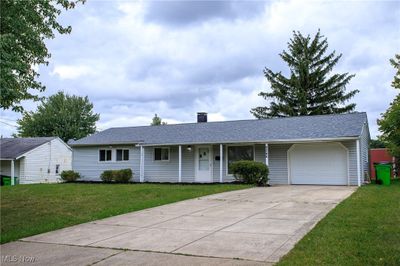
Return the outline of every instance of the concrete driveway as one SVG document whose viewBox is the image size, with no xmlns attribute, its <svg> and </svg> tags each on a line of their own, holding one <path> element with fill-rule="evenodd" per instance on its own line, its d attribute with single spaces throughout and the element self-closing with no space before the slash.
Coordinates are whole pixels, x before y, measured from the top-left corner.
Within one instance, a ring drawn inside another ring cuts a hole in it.
<svg viewBox="0 0 400 266">
<path fill-rule="evenodd" d="M 271 264 L 278 261 L 285 254 L 322 218 L 341 201 L 353 193 L 355 187 L 319 186 L 277 186 L 265 188 L 254 188 L 217 194 L 108 218 L 30 237 L 1 246 L 2 263 L 6 263 L 5 256 L 16 256 L 19 263 L 24 258 L 33 257 L 36 264 L 71 265 L 124 265 L 128 264 L 145 265 L 258 265 Z"/>
</svg>

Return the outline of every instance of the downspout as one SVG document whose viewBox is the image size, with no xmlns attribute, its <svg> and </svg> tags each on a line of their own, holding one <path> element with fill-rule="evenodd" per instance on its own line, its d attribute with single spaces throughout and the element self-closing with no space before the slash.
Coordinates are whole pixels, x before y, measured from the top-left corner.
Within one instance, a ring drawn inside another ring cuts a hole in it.
<svg viewBox="0 0 400 266">
<path fill-rule="evenodd" d="M 357 175 L 358 185 L 360 188 L 361 184 L 361 177 L 360 170 L 361 172 L 360 159 L 360 139 L 357 139 L 356 142 L 357 161 Z"/>
<path fill-rule="evenodd" d="M 220 164 L 219 169 L 220 167 L 219 171 L 220 177 L 220 183 L 223 183 L 223 162 L 224 158 L 223 153 L 223 144 L 220 144 Z"/>
<path fill-rule="evenodd" d="M 267 142 L 265 145 L 265 163 L 268 168 L 268 172 L 269 170 L 269 145 Z M 268 178 L 267 184 L 270 185 L 270 179 Z"/>
<path fill-rule="evenodd" d="M 180 144 L 178 147 L 179 151 L 178 149 L 178 182 L 181 183 L 182 181 L 182 147 Z"/>
<path fill-rule="evenodd" d="M 49 144 L 49 159 L 48 163 L 47 178 L 47 182 L 49 181 L 50 177 L 51 168 L 52 152 L 52 141 L 50 141 Z"/>
<path fill-rule="evenodd" d="M 144 182 L 144 148 L 141 144 L 140 149 L 140 182 Z"/>
<path fill-rule="evenodd" d="M 14 160 L 15 159 L 11 160 L 11 186 L 14 186 L 15 184 L 15 179 L 14 181 L 15 177 L 15 169 Z"/>
</svg>

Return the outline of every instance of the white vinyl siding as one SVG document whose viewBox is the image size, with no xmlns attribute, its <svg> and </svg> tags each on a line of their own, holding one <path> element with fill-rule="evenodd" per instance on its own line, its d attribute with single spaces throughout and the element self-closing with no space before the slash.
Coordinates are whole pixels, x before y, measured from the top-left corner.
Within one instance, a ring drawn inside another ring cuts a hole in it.
<svg viewBox="0 0 400 266">
<path fill-rule="evenodd" d="M 74 170 L 80 172 L 85 180 L 95 180 L 99 181 L 100 174 L 105 170 L 127 168 L 131 168 L 134 173 L 134 181 L 139 183 L 140 148 L 132 146 L 114 147 L 112 150 L 130 148 L 129 161 L 124 161 L 98 162 L 98 150 L 106 147 L 98 147 L 74 147 L 73 158 L 73 166 Z M 144 163 L 144 182 L 178 182 L 178 145 L 173 146 L 167 146 L 170 150 L 170 161 L 154 161 L 154 147 L 144 147 L 145 158 Z M 294 144 L 269 144 L 269 156 L 270 184 L 288 184 L 288 172 L 287 151 Z M 187 145 L 182 145 L 182 182 L 195 182 L 195 145 L 191 145 L 191 150 L 187 150 Z M 355 140 L 350 140 L 341 142 L 349 151 L 349 167 L 350 185 L 357 185 L 356 156 L 356 149 Z M 215 159 L 220 155 L 220 144 L 212 146 L 212 170 L 213 182 L 219 182 L 220 176 L 220 161 Z M 265 144 L 255 144 L 255 161 L 257 161 L 265 163 Z M 223 144 L 223 182 L 231 182 L 235 180 L 232 175 L 226 175 L 226 151 L 227 145 Z"/>
<path fill-rule="evenodd" d="M 100 176 L 103 171 L 113 169 L 131 168 L 134 173 L 134 181 L 139 182 L 140 149 L 137 147 L 131 147 L 129 161 L 107 162 L 98 162 L 98 150 L 102 147 L 74 147 L 73 154 L 73 168 L 82 175 L 83 180 L 100 181 Z M 144 147 L 145 158 L 144 165 L 144 182 L 178 182 L 178 146 L 169 146 L 170 154 L 170 161 L 154 161 L 153 147 Z M 182 182 L 195 182 L 195 145 L 192 145 L 191 150 L 188 150 L 186 145 L 182 145 Z M 213 182 L 219 182 L 219 170 L 220 162 L 215 160 L 215 156 L 219 156 L 219 145 L 212 145 L 213 154 L 212 158 L 213 164 Z M 253 146 L 255 147 L 255 161 L 265 162 L 265 144 L 258 144 Z M 233 175 L 226 175 L 226 158 L 223 158 L 223 182 L 230 182 L 235 181 Z M 224 153 L 226 148 L 224 144 Z"/>
<path fill-rule="evenodd" d="M 287 153 L 288 149 L 293 145 L 291 144 L 269 144 L 269 182 L 271 185 L 278 184 L 288 184 L 288 179 L 287 158 Z"/>
<path fill-rule="evenodd" d="M 165 147 L 169 149 L 169 160 L 154 160 L 154 147 L 144 147 L 145 156 L 144 163 L 144 182 L 178 182 L 178 146 L 173 146 L 171 147 Z M 183 153 L 182 156 L 184 159 L 184 151 L 182 150 Z"/>
<path fill-rule="evenodd" d="M 350 185 L 358 185 L 357 168 L 357 159 L 356 144 L 356 140 L 349 140 L 351 141 L 346 141 L 340 142 L 347 148 L 349 152 L 349 175 Z"/>
<path fill-rule="evenodd" d="M 191 182 L 195 182 L 195 150 L 193 146 L 191 147 L 191 151 L 187 151 L 187 146 L 183 145 L 182 148 L 182 182 L 186 182 L 190 183 Z M 178 170 L 178 164 L 176 167 L 177 167 Z M 175 175 L 178 175 L 178 171 L 177 174 Z"/>
<path fill-rule="evenodd" d="M 59 174 L 56 174 L 56 165 L 60 165 L 59 167 L 60 173 L 65 170 L 71 170 L 72 168 L 71 164 L 72 154 L 71 150 L 57 138 L 34 149 L 26 153 L 24 157 L 18 160 L 22 162 L 23 168 L 21 171 L 20 182 L 21 184 L 44 183 L 52 183 L 61 181 Z"/>
<path fill-rule="evenodd" d="M 129 149 L 129 161 L 111 161 L 99 162 L 99 149 L 110 149 L 107 147 L 94 147 L 73 147 L 73 170 L 78 172 L 82 175 L 82 180 L 89 181 L 100 181 L 100 176 L 103 171 L 108 170 L 114 170 L 130 168 L 134 174 L 133 180 L 139 182 L 139 174 L 140 152 L 138 147 L 128 146 L 117 146 L 111 150 L 116 153 L 116 149 Z M 112 158 L 117 158 L 114 154 Z"/>
<path fill-rule="evenodd" d="M 220 145 L 213 145 L 213 182 L 220 182 L 220 161 L 215 159 L 218 155 L 221 160 L 220 149 Z M 234 177 L 232 176 L 227 176 L 226 173 L 226 153 L 226 145 L 223 145 L 223 152 L 222 159 L 223 161 L 222 166 L 223 172 L 222 170 L 223 176 L 223 182 L 230 182 L 234 181 Z"/>
</svg>

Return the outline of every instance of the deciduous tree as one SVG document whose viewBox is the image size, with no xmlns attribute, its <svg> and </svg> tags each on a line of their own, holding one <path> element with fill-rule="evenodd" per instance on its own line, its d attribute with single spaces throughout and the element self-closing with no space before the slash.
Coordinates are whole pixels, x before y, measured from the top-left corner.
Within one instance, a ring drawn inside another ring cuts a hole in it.
<svg viewBox="0 0 400 266">
<path fill-rule="evenodd" d="M 390 152 L 394 157 L 400 158 L 400 91 L 398 92 L 395 98 L 390 104 L 389 108 L 382 115 L 381 119 L 378 120 L 379 129 L 382 133 L 380 139 L 384 141 Z M 400 54 L 396 54 L 394 59 L 391 59 L 390 62 L 396 70 L 396 74 L 392 83 L 392 87 L 396 90 L 400 90 L 400 58 Z"/>
<path fill-rule="evenodd" d="M 47 65 L 51 55 L 46 46 L 45 40 L 55 38 L 55 33 L 66 34 L 71 33 L 71 27 L 61 25 L 57 20 L 63 9 L 67 10 L 75 7 L 76 2 L 84 2 L 84 0 L 71 1 L 67 0 L 1 0 L 0 5 L 0 105 L 1 109 L 10 109 L 22 112 L 21 100 L 39 100 L 40 98 L 35 92 L 41 92 L 45 90 L 45 86 L 37 79 L 39 75 L 37 67 L 42 64 Z"/>
<path fill-rule="evenodd" d="M 155 115 L 152 119 L 152 121 L 150 125 L 153 126 L 164 125 L 168 124 L 165 122 L 164 123 L 160 117 L 159 118 L 157 114 L 155 114 Z"/>
<path fill-rule="evenodd" d="M 96 123 L 99 119 L 99 114 L 94 113 L 93 108 L 93 104 L 89 101 L 88 97 L 71 96 L 62 92 L 58 92 L 57 94 L 51 96 L 39 105 L 36 112 L 25 112 L 22 118 L 17 121 L 18 125 L 18 136 L 23 137 L 34 137 L 57 136 L 64 140 L 66 142 L 71 139 L 80 139 L 96 132 Z"/>
</svg>

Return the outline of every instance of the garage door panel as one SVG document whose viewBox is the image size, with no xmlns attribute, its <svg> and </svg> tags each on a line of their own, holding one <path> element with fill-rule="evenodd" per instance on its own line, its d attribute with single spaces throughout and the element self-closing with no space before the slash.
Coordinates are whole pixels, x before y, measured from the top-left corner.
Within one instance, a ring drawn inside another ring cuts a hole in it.
<svg viewBox="0 0 400 266">
<path fill-rule="evenodd" d="M 347 152 L 345 148 L 338 143 L 321 143 L 319 144 L 295 144 L 289 151 L 289 169 L 292 184 L 311 184 L 334 185 L 346 185 L 348 172 L 347 167 Z"/>
</svg>

